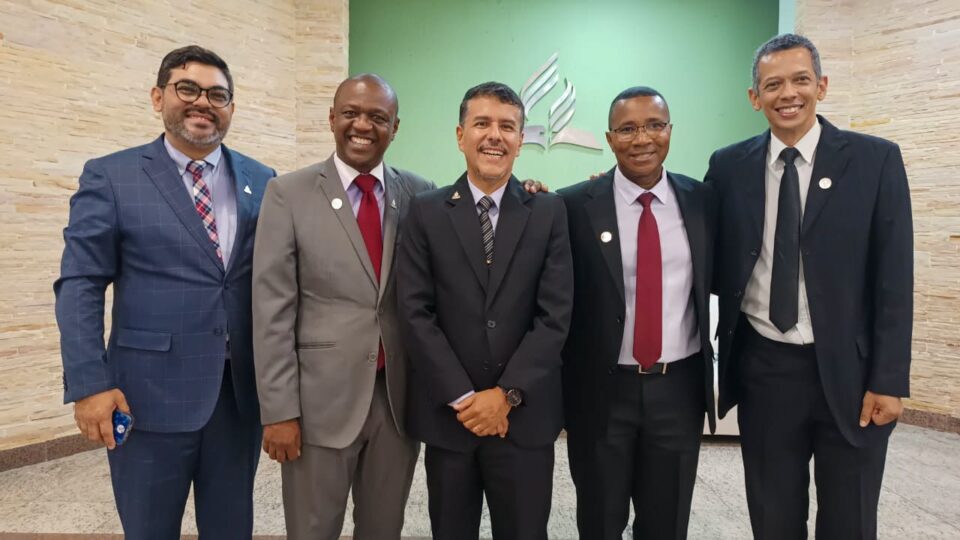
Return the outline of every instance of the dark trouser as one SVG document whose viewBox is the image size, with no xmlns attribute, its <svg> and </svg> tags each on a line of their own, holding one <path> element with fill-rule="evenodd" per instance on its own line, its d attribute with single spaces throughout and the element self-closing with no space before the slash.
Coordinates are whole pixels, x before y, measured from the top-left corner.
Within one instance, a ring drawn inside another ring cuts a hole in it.
<svg viewBox="0 0 960 540">
<path fill-rule="evenodd" d="M 634 506 L 633 538 L 638 539 L 686 539 L 705 411 L 703 358 L 699 352 L 668 367 L 666 374 L 640 374 L 636 371 L 618 370 L 605 435 L 596 440 L 588 433 L 568 432 L 568 446 L 573 477 L 577 492 L 577 520 L 580 537 L 594 539 L 620 539 L 627 524 L 631 499 Z"/>
<path fill-rule="evenodd" d="M 136 430 L 136 424 L 125 444 L 108 453 L 108 457 L 115 498 L 125 537 L 129 540 L 152 539 L 179 539 L 183 514 L 191 483 L 193 484 L 197 525 L 200 539 L 235 539 L 252 538 L 253 518 L 253 484 L 259 457 L 262 431 L 258 421 L 240 417 L 236 406 L 230 370 L 226 367 L 218 401 L 211 418 L 201 430 L 195 432 L 165 433 Z"/>
<path fill-rule="evenodd" d="M 427 445 L 425 459 L 432 533 L 435 540 L 469 540 L 478 538 L 483 498 L 486 494 L 491 520 L 493 537 L 497 540 L 545 540 L 551 505 L 554 458 L 554 445 L 535 448 L 520 448 L 508 439 L 493 436 L 483 438 L 478 447 L 469 452 L 456 452 Z"/>
<path fill-rule="evenodd" d="M 740 320 L 738 339 L 742 340 L 739 370 L 741 387 L 738 414 L 746 481 L 747 499 L 754 536 L 761 540 L 807 539 L 809 463 L 813 456 L 818 508 L 816 523 L 816 537 L 821 540 L 876 539 L 877 509 L 888 439 L 860 448 L 854 446 L 841 434 L 829 409 L 819 377 L 814 347 L 783 344 L 760 336 L 746 320 Z"/>
</svg>

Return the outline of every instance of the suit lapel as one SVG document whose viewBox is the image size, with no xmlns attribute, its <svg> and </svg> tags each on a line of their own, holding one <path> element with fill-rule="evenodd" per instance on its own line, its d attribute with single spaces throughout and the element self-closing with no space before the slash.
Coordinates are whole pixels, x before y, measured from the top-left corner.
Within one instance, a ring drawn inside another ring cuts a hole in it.
<svg viewBox="0 0 960 540">
<path fill-rule="evenodd" d="M 356 217 L 353 213 L 351 204 L 338 173 L 332 155 L 328 160 L 321 164 L 317 181 L 319 187 L 325 196 L 325 200 L 321 204 L 331 205 L 335 199 L 339 199 L 341 203 L 339 208 L 333 208 L 334 213 L 338 219 L 353 247 L 372 285 L 378 287 L 376 274 L 372 265 L 369 254 L 360 232 Z"/>
<path fill-rule="evenodd" d="M 494 247 L 493 262 L 490 266 L 489 281 L 487 292 L 487 302 L 488 306 L 494 299 L 511 261 L 524 230 L 530 211 L 525 204 L 533 197 L 523 189 L 515 177 L 511 177 L 508 182 L 501 201 L 494 240 Z"/>
<path fill-rule="evenodd" d="M 601 177 L 594 181 L 589 192 L 591 198 L 584 206 L 600 249 L 611 277 L 619 293 L 621 301 L 625 302 L 625 298 L 621 252 L 613 185 L 614 170 L 611 170 Z M 612 233 L 611 241 L 606 242 L 602 241 L 601 237 L 605 233 Z"/>
<path fill-rule="evenodd" d="M 224 271 L 223 263 L 217 255 L 216 248 L 211 240 L 195 207 L 192 198 L 185 188 L 182 178 L 178 171 L 177 167 L 167 152 L 161 136 L 146 149 L 143 155 L 142 167 L 188 232 L 200 246 L 202 250 L 220 270 Z"/>
<path fill-rule="evenodd" d="M 450 191 L 450 196 L 446 199 L 446 203 L 453 227 L 460 240 L 461 245 L 465 252 L 470 265 L 482 287 L 487 291 L 488 277 L 488 270 L 485 261 L 479 222 L 476 205 L 469 187 L 467 178 L 465 173 L 459 178 Z"/>
<path fill-rule="evenodd" d="M 754 138 L 748 145 L 744 162 L 746 166 L 743 172 L 744 177 L 743 186 L 745 210 L 747 214 L 750 226 L 750 236 L 751 244 L 759 246 L 762 240 L 765 204 L 765 188 L 766 164 L 770 135 L 769 130 L 763 134 Z"/>
<path fill-rule="evenodd" d="M 399 176 L 395 174 L 392 169 L 384 165 L 384 180 L 385 184 L 383 242 L 383 260 L 381 268 L 381 279 L 378 302 L 382 297 L 391 273 L 394 260 L 395 247 L 399 217 L 399 210 L 405 202 L 404 193 Z"/>
<path fill-rule="evenodd" d="M 837 190 L 837 184 L 841 179 L 849 160 L 849 156 L 846 147 L 846 140 L 840 131 L 823 118 L 818 116 L 822 126 L 822 130 L 816 153 L 805 205 L 801 230 L 801 235 L 806 234 L 820 213 L 832 193 Z M 823 178 L 830 178 L 831 186 L 825 189 L 820 187 L 819 182 Z"/>
<path fill-rule="evenodd" d="M 228 272 L 233 269 L 238 258 L 242 256 L 242 248 L 251 228 L 255 223 L 253 216 L 253 210 L 252 191 L 250 187 L 250 179 L 249 172 L 244 159 L 241 155 L 235 153 L 224 146 L 223 150 L 234 182 L 236 205 L 237 224 L 233 248 L 227 268 Z"/>
<path fill-rule="evenodd" d="M 707 313 L 708 307 L 700 304 L 700 299 L 708 296 L 709 292 L 704 290 L 706 288 L 705 269 L 706 242 L 707 234 L 705 227 L 704 217 L 705 209 L 701 198 L 696 196 L 690 186 L 678 179 L 668 172 L 667 177 L 675 193 L 689 244 L 693 273 L 693 280 L 695 304 L 698 314 Z"/>
</svg>

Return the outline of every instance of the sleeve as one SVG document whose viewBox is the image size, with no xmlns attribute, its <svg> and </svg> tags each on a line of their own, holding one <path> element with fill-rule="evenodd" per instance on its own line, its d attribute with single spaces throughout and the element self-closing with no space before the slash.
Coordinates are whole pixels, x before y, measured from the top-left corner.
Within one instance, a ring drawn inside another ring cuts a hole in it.
<svg viewBox="0 0 960 540">
<path fill-rule="evenodd" d="M 299 366 L 296 350 L 296 329 L 299 298 L 297 268 L 298 261 L 296 237 L 292 214 L 281 192 L 281 182 L 271 181 L 267 186 L 261 207 L 254 250 L 252 288 L 254 360 L 262 423 L 266 425 L 300 417 Z"/>
<path fill-rule="evenodd" d="M 527 390 L 536 386 L 539 381 L 562 366 L 561 352 L 566 340 L 572 315 L 574 278 L 566 209 L 562 197 L 556 196 L 548 249 L 538 286 L 536 303 L 537 308 L 531 328 L 523 338 L 500 378 L 498 385 L 503 389 L 515 388 Z"/>
<path fill-rule="evenodd" d="M 60 276 L 54 284 L 56 319 L 59 327 L 63 370 L 64 403 L 72 402 L 114 388 L 116 384 L 106 359 L 106 350 L 104 340 L 104 309 L 106 288 L 115 279 L 120 261 L 118 225 L 114 193 L 99 161 L 94 160 L 87 162 L 79 180 L 79 190 L 71 197 L 69 221 L 64 231 L 64 246 Z"/>
</svg>

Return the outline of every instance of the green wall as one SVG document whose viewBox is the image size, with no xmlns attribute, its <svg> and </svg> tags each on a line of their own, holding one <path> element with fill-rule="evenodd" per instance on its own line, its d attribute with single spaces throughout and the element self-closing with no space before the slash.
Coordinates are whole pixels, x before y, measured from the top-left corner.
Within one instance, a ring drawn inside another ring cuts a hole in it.
<svg viewBox="0 0 960 540">
<path fill-rule="evenodd" d="M 593 133 L 603 150 L 588 150 L 561 144 L 546 150 L 525 144 L 513 170 L 519 178 L 536 177 L 556 188 L 576 183 L 594 172 L 608 169 L 616 162 L 604 139 L 609 103 L 621 89 L 640 84 L 656 87 L 669 101 L 674 127 L 667 169 L 701 178 L 712 150 L 762 131 L 767 126 L 761 114 L 753 112 L 746 97 L 752 53 L 760 43 L 778 32 L 778 0 L 680 0 L 676 1 L 618 0 L 571 1 L 567 0 L 474 0 L 468 1 L 388 0 L 350 0 L 350 73 L 376 72 L 393 84 L 400 98 L 400 130 L 385 159 L 390 164 L 418 172 L 442 185 L 452 183 L 466 167 L 456 144 L 455 131 L 460 100 L 468 87 L 491 79 L 503 82 L 518 90 L 553 53 L 559 53 L 559 83 L 531 112 L 528 124 L 547 124 L 548 108 L 563 91 L 565 77 L 577 88 L 576 111 L 570 125 Z"/>
</svg>

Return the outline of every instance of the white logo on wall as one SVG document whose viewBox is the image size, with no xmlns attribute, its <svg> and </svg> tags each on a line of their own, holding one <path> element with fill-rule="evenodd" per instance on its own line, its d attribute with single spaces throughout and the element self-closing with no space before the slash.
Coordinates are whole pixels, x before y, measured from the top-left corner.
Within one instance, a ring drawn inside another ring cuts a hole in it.
<svg viewBox="0 0 960 540">
<path fill-rule="evenodd" d="M 576 97 L 576 90 L 573 84 L 565 78 L 565 89 L 558 99 L 553 102 L 548 111 L 548 126 L 538 125 L 526 125 L 523 130 L 524 144 L 536 144 L 546 149 L 558 144 L 568 144 L 596 150 L 603 150 L 593 133 L 570 126 L 570 123 L 575 113 Z M 531 111 L 541 99 L 555 87 L 559 81 L 558 64 L 559 53 L 554 53 L 528 80 L 521 89 L 520 96 L 524 106 L 525 118 L 529 120 Z"/>
</svg>

